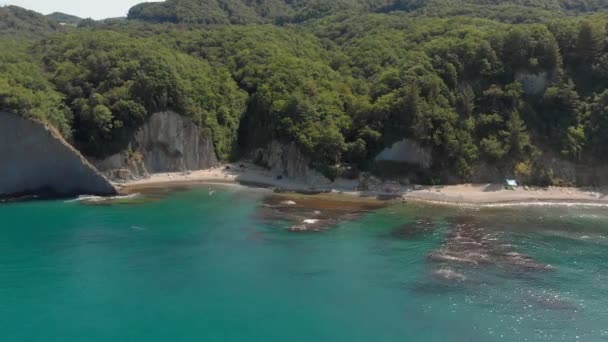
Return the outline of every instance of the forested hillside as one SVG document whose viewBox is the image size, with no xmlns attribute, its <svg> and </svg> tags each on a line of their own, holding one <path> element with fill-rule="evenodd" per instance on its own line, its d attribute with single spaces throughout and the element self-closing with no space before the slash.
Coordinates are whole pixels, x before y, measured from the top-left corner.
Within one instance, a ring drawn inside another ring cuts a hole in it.
<svg viewBox="0 0 608 342">
<path fill-rule="evenodd" d="M 53 85 L 44 75 L 37 60 L 29 55 L 25 45 L 10 41 L 0 41 L 0 109 L 10 109 L 17 114 L 38 119 L 51 123 L 67 137 L 71 137 L 71 124 L 72 118 L 71 113 L 66 107 L 63 101 L 64 96 L 55 89 Z"/>
<path fill-rule="evenodd" d="M 588 166 L 608 164 L 608 17 L 602 11 L 605 1 L 581 0 L 504 1 L 480 0 L 358 0 L 324 1 L 171 0 L 134 6 L 127 21 L 89 23 L 73 29 L 30 41 L 0 50 L 0 80 L 0 107 L 39 117 L 57 125 L 86 154 L 103 157 L 120 149 L 129 135 L 152 112 L 169 108 L 191 117 L 212 132 L 218 156 L 223 159 L 237 158 L 273 140 L 295 143 L 310 160 L 312 166 L 333 178 L 339 171 L 338 164 L 348 164 L 360 170 L 378 170 L 374 158 L 385 148 L 406 138 L 431 151 L 433 163 L 428 169 L 416 170 L 424 182 L 466 181 L 477 178 L 487 168 L 537 184 L 560 184 L 547 160 L 555 159 Z M 29 36 L 16 30 L 1 29 L 2 36 Z M 22 31 L 33 31 L 26 24 Z"/>
<path fill-rule="evenodd" d="M 336 14 L 386 13 L 396 11 L 407 11 L 422 15 L 449 15 L 469 13 L 474 15 L 503 10 L 519 11 L 521 15 L 527 15 L 526 10 L 544 10 L 556 12 L 588 12 L 608 7 L 608 3 L 601 0 L 511 0 L 507 1 L 497 0 L 301 0 L 297 1 L 275 0 L 168 0 L 164 2 L 143 3 L 132 8 L 129 13 L 129 18 L 155 22 L 187 23 L 194 24 L 244 24 L 267 23 L 281 24 L 290 22 L 295 23 Z"/>
<path fill-rule="evenodd" d="M 38 35 L 55 32 L 61 29 L 59 22 L 50 19 L 39 13 L 21 8 L 16 6 L 0 6 L 0 37 L 21 39 L 37 37 Z"/>
<path fill-rule="evenodd" d="M 76 25 L 80 23 L 83 19 L 76 16 L 71 15 L 64 13 L 59 12 L 55 12 L 45 16 L 48 18 L 57 22 L 72 25 Z"/>
</svg>

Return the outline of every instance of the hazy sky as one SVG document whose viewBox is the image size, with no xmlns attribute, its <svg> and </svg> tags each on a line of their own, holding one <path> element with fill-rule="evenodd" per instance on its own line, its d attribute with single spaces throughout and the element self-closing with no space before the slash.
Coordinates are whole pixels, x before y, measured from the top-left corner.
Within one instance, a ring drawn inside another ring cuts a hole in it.
<svg viewBox="0 0 608 342">
<path fill-rule="evenodd" d="M 44 14 L 49 14 L 56 11 L 74 15 L 85 18 L 90 17 L 96 19 L 101 19 L 115 17 L 126 16 L 129 8 L 136 4 L 143 2 L 151 2 L 160 0 L 0 0 L 0 6 L 5 5 L 14 5 L 37 11 Z"/>
</svg>

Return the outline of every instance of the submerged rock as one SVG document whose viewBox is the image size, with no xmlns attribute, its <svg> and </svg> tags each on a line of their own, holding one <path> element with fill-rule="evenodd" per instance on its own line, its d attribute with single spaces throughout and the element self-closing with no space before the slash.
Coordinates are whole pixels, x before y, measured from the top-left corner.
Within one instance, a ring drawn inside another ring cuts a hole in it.
<svg viewBox="0 0 608 342">
<path fill-rule="evenodd" d="M 290 231 L 296 232 L 311 231 L 320 231 L 324 229 L 324 225 L 328 225 L 329 221 L 324 222 L 318 219 L 305 219 L 299 224 L 291 226 L 287 229 Z"/>
<path fill-rule="evenodd" d="M 118 192 L 107 179 L 94 167 L 53 128 L 42 123 L 27 119 L 17 115 L 5 112 L 0 112 L 0 159 L 2 163 L 0 170 L 0 198 L 30 195 L 53 196 L 102 195 L 114 195 Z"/>
<path fill-rule="evenodd" d="M 558 294 L 542 293 L 531 293 L 522 300 L 525 304 L 537 306 L 546 309 L 553 310 L 578 311 L 580 308 L 578 304 L 568 299 L 563 297 Z"/>
<path fill-rule="evenodd" d="M 439 279 L 452 281 L 456 281 L 461 282 L 467 280 L 466 276 L 462 274 L 447 268 L 443 268 L 432 272 L 433 276 Z"/>
<path fill-rule="evenodd" d="M 341 221 L 348 220 L 355 220 L 364 213 L 383 206 L 383 204 L 378 202 L 358 201 L 343 201 L 335 199 L 326 198 L 322 196 L 300 196 L 295 200 L 291 199 L 290 195 L 272 195 L 265 198 L 263 204 L 259 206 L 254 215 L 255 218 L 266 221 L 285 221 L 289 223 L 288 230 L 294 232 L 320 232 L 336 225 Z"/>
<path fill-rule="evenodd" d="M 435 223 L 433 220 L 426 218 L 420 218 L 415 221 L 408 223 L 398 227 L 391 231 L 390 235 L 396 238 L 405 240 L 414 239 L 433 233 L 435 229 Z"/>
<path fill-rule="evenodd" d="M 541 263 L 526 255 L 516 252 L 513 245 L 501 243 L 497 235 L 473 223 L 461 218 L 451 229 L 447 234 L 442 246 L 437 250 L 432 252 L 428 255 L 428 259 L 435 262 L 444 263 L 453 263 L 475 265 L 490 265 L 516 271 L 547 271 L 553 269 L 551 265 Z"/>
</svg>

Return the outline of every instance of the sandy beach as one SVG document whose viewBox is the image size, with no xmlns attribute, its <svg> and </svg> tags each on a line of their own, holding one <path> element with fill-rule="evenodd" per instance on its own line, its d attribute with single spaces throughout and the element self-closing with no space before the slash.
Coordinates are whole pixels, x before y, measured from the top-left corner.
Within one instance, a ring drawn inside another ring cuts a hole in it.
<svg viewBox="0 0 608 342">
<path fill-rule="evenodd" d="M 165 173 L 153 174 L 150 178 L 116 184 L 117 188 L 123 193 L 133 193 L 152 187 L 156 188 L 167 186 L 222 183 L 223 184 L 239 184 L 248 186 L 274 188 L 288 191 L 310 193 L 329 193 L 366 198 L 373 197 L 384 199 L 411 200 L 449 204 L 494 205 L 530 205 L 547 203 L 552 204 L 560 203 L 569 204 L 579 203 L 586 204 L 608 205 L 608 190 L 559 187 L 519 187 L 514 190 L 507 190 L 500 184 L 471 184 L 436 186 L 408 185 L 401 185 L 395 182 L 388 182 L 382 183 L 367 191 L 359 191 L 359 180 L 338 179 L 334 182 L 326 184 L 308 184 L 303 181 L 277 177 L 275 172 L 247 163 L 237 163 L 224 165 L 210 169 L 187 172 Z"/>
</svg>

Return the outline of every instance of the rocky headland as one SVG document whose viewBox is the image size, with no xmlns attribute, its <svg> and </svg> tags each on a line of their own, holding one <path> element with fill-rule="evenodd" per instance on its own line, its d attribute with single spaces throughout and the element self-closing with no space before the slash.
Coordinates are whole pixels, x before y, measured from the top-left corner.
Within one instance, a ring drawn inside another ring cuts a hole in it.
<svg viewBox="0 0 608 342">
<path fill-rule="evenodd" d="M 0 159 L 2 163 L 0 167 L 0 198 L 12 198 L 26 196 L 43 196 L 64 197 L 84 194 L 97 195 L 113 195 L 117 193 L 113 185 L 53 128 L 48 125 L 7 112 L 0 112 Z"/>
</svg>

